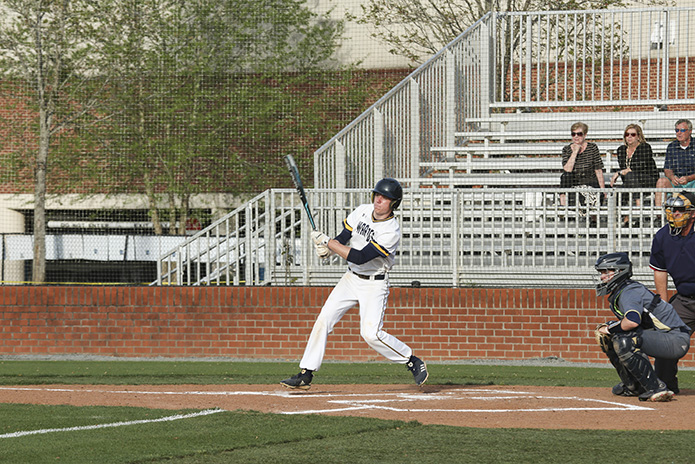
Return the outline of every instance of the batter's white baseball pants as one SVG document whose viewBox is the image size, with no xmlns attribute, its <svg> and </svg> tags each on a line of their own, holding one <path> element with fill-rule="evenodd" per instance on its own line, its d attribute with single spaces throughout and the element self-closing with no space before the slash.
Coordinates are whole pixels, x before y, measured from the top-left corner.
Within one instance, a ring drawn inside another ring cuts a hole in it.
<svg viewBox="0 0 695 464">
<path fill-rule="evenodd" d="M 315 371 L 319 369 L 324 358 L 328 335 L 332 332 L 334 327 L 346 313 L 350 309 L 357 304 L 359 305 L 360 323 L 360 333 L 363 339 L 377 352 L 392 362 L 405 364 L 412 354 L 412 349 L 395 337 L 382 330 L 384 313 L 386 308 L 389 291 L 388 277 L 383 280 L 364 280 L 349 271 L 342 277 L 325 302 L 315 322 L 302 359 L 300 363 L 300 368 Z"/>
</svg>

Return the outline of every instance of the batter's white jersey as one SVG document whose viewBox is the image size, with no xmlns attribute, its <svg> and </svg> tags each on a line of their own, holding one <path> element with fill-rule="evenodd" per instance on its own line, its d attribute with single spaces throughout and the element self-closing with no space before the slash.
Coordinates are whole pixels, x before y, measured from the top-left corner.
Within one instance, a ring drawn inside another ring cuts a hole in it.
<svg viewBox="0 0 695 464">
<path fill-rule="evenodd" d="M 344 221 L 344 227 L 353 233 L 349 244 L 352 249 L 361 250 L 370 243 L 374 245 L 379 252 L 380 256 L 360 265 L 349 263 L 350 269 L 358 274 L 371 275 L 384 274 L 392 268 L 395 262 L 395 253 L 399 245 L 401 234 L 399 224 L 392 212 L 388 218 L 381 220 L 374 220 L 373 216 L 374 208 L 373 204 L 367 204 L 357 207 Z"/>
<path fill-rule="evenodd" d="M 373 220 L 374 204 L 367 204 L 357 207 L 344 221 L 344 227 L 352 233 L 349 246 L 356 250 L 361 250 L 370 243 L 374 245 L 380 255 L 361 265 L 349 262 L 350 271 L 346 272 L 326 300 L 314 325 L 300 364 L 301 368 L 315 371 L 320 368 L 325 354 L 328 334 L 332 332 L 335 325 L 355 304 L 359 304 L 360 320 L 360 334 L 371 347 L 390 361 L 405 364 L 412 354 L 412 349 L 406 344 L 382 329 L 389 291 L 389 281 L 387 273 L 395 263 L 394 255 L 400 243 L 400 227 L 393 214 L 383 220 Z M 380 276 L 380 279 L 364 279 L 364 276 Z"/>
</svg>

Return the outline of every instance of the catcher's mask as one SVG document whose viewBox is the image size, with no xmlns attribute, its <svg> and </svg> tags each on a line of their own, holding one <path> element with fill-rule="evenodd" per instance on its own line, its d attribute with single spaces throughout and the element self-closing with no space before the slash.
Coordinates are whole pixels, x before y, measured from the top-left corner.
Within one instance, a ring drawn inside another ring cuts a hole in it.
<svg viewBox="0 0 695 464">
<path fill-rule="evenodd" d="M 597 283 L 596 290 L 598 296 L 603 296 L 611 293 L 617 289 L 620 285 L 632 276 L 632 265 L 627 253 L 623 252 L 617 252 L 604 255 L 599 257 L 595 265 L 595 269 L 600 273 L 595 277 Z M 601 279 L 601 271 L 610 271 L 611 269 L 614 273 L 610 280 L 605 281 Z"/>
<path fill-rule="evenodd" d="M 673 195 L 666 200 L 664 204 L 664 210 L 669 226 L 671 235 L 679 235 L 684 227 L 688 224 L 689 220 L 692 218 L 695 211 L 695 195 L 686 191 L 682 191 L 677 194 Z M 675 213 L 681 213 L 676 217 Z"/>
<path fill-rule="evenodd" d="M 391 211 L 396 210 L 400 204 L 402 199 L 403 193 L 402 187 L 398 181 L 392 178 L 385 178 L 377 182 L 373 190 L 371 198 L 374 202 L 374 195 L 378 193 L 383 196 L 392 200 L 391 205 Z"/>
</svg>

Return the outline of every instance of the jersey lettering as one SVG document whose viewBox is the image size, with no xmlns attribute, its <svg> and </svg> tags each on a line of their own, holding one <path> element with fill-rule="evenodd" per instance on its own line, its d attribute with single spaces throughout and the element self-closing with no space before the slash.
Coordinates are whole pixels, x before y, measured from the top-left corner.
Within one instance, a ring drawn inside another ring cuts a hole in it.
<svg viewBox="0 0 695 464">
<path fill-rule="evenodd" d="M 367 242 L 371 242 L 374 235 L 374 232 L 370 226 L 361 221 L 360 221 L 358 225 L 355 230 L 356 233 L 364 237 Z"/>
<path fill-rule="evenodd" d="M 351 263 L 350 267 L 352 271 L 365 275 L 372 275 L 383 274 L 389 271 L 395 263 L 395 253 L 398 247 L 401 235 L 399 225 L 395 217 L 391 216 L 384 220 L 375 220 L 373 216 L 374 208 L 372 204 L 365 204 L 357 207 L 345 220 L 345 226 L 350 232 L 350 247 L 359 251 L 368 247 L 376 251 L 379 255 L 362 264 Z"/>
</svg>

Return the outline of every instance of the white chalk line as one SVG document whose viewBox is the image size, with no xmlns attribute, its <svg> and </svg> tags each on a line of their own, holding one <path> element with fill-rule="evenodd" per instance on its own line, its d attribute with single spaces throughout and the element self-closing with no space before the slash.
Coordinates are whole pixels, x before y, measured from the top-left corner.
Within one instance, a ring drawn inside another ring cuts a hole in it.
<svg viewBox="0 0 695 464">
<path fill-rule="evenodd" d="M 168 416 L 156 419 L 139 420 L 118 422 L 106 424 L 99 424 L 87 426 L 80 426 L 61 428 L 55 428 L 16 432 L 4 434 L 0 434 L 0 439 L 5 438 L 14 438 L 26 436 L 61 432 L 82 431 L 136 425 L 151 423 L 166 422 L 192 418 L 214 414 L 225 411 L 222 409 L 211 409 L 189 414 Z"/>
<path fill-rule="evenodd" d="M 346 407 L 334 409 L 319 409 L 281 412 L 280 414 L 290 415 L 301 414 L 319 414 L 326 413 L 375 409 L 397 412 L 424 413 L 504 413 L 527 412 L 557 412 L 580 411 L 646 411 L 654 409 L 648 407 L 630 404 L 619 403 L 591 398 L 547 396 L 537 395 L 526 392 L 501 392 L 507 394 L 503 396 L 497 395 L 500 391 L 494 390 L 478 390 L 474 393 L 488 392 L 492 394 L 488 396 L 470 396 L 466 395 L 452 398 L 452 393 L 472 393 L 472 390 L 455 390 L 442 395 L 430 395 L 424 394 L 418 395 L 406 394 L 390 399 L 366 399 L 358 400 L 348 399 L 327 401 L 333 404 L 345 405 Z M 523 408 L 486 409 L 452 408 L 448 409 L 434 408 L 418 408 L 387 406 L 385 404 L 435 401 L 443 399 L 450 400 L 476 400 L 480 401 L 503 400 L 525 400 L 523 399 L 572 401 L 598 403 L 603 406 L 555 407 Z"/>
<path fill-rule="evenodd" d="M 128 394 L 147 395 L 191 395 L 214 396 L 248 396 L 252 395 L 265 396 L 294 396 L 287 393 L 283 395 L 274 394 L 274 392 L 235 392 L 213 391 L 156 391 L 120 390 L 77 389 L 55 388 L 23 387 L 0 387 L 0 390 L 17 391 L 30 391 L 53 392 L 82 393 Z"/>
<path fill-rule="evenodd" d="M 627 404 L 590 398 L 548 396 L 536 395 L 531 392 L 489 389 L 455 389 L 442 393 L 411 393 L 395 392 L 338 394 L 332 393 L 298 393 L 286 390 L 272 391 L 175 391 L 107 390 L 25 387 L 0 387 L 1 390 L 57 392 L 71 392 L 136 395 L 225 396 L 268 396 L 285 398 L 297 401 L 321 398 L 328 398 L 327 403 L 341 405 L 341 407 L 321 409 L 309 409 L 297 411 L 279 411 L 278 414 L 288 415 L 305 414 L 316 414 L 375 409 L 398 412 L 437 413 L 492 413 L 537 412 L 596 411 L 650 411 L 654 408 L 632 404 Z M 602 406 L 554 407 L 487 409 L 454 408 L 456 409 L 394 407 L 385 405 L 397 403 L 428 402 L 443 400 L 453 400 L 463 400 L 489 401 L 498 400 L 521 400 L 526 399 L 572 401 L 598 403 Z"/>
</svg>

